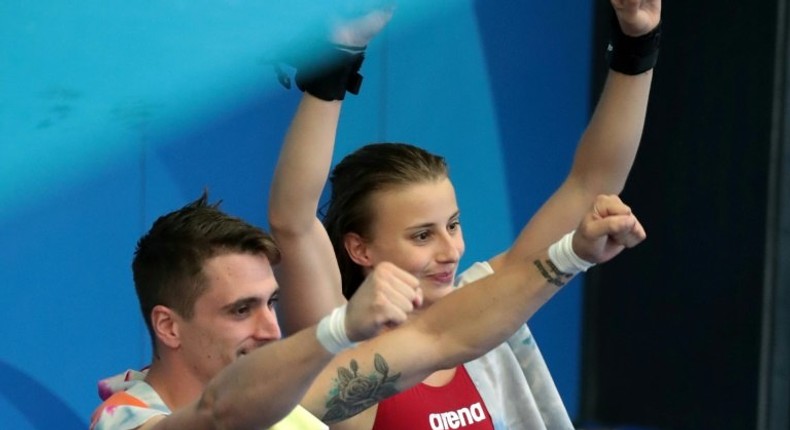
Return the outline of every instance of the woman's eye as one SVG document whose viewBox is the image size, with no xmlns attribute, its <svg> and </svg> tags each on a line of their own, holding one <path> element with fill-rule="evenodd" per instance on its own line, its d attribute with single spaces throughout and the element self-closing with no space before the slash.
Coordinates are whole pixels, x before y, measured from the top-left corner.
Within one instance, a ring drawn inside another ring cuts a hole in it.
<svg viewBox="0 0 790 430">
<path fill-rule="evenodd" d="M 454 231 L 458 229 L 460 226 L 460 221 L 455 221 L 449 224 L 448 228 L 450 231 Z"/>
<path fill-rule="evenodd" d="M 420 232 L 414 236 L 415 239 L 419 241 L 423 241 L 427 240 L 430 236 L 431 235 L 427 232 Z"/>
</svg>

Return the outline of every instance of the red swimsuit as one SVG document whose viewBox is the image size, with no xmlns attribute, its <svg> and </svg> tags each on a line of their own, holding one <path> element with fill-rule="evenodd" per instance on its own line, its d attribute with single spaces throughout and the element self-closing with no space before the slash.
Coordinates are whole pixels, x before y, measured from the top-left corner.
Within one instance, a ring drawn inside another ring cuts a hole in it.
<svg viewBox="0 0 790 430">
<path fill-rule="evenodd" d="M 443 387 L 434 387 L 421 383 L 397 395 L 379 403 L 373 430 L 454 430 L 458 429 L 469 430 L 493 430 L 493 426 L 488 412 L 477 390 L 463 366 L 458 366 L 452 380 Z"/>
</svg>

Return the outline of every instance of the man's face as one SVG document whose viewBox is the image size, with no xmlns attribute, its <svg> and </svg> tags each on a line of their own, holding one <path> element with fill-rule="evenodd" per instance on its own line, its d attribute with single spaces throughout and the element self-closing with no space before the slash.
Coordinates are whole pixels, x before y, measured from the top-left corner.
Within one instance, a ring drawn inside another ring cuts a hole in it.
<svg viewBox="0 0 790 430">
<path fill-rule="evenodd" d="M 193 317 L 187 321 L 182 320 L 180 326 L 181 346 L 186 362 L 205 384 L 222 369 L 239 357 L 268 342 L 279 339 L 281 335 L 275 312 L 278 287 L 268 260 L 264 255 L 232 253 L 212 257 L 205 262 L 203 271 L 209 288 L 195 302 Z"/>
</svg>

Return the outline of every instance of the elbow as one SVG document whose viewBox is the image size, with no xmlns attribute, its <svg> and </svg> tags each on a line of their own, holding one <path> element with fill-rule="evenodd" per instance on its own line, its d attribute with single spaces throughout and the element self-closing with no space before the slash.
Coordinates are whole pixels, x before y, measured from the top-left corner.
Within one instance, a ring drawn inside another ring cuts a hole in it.
<svg viewBox="0 0 790 430">
<path fill-rule="evenodd" d="M 294 220 L 289 220 L 288 217 L 276 215 L 271 213 L 269 215 L 269 229 L 271 234 L 276 238 L 281 240 L 284 238 L 298 236 L 302 230 L 298 225 L 294 223 Z"/>
<path fill-rule="evenodd" d="M 595 171 L 591 172 L 583 171 L 578 171 L 578 169 L 573 169 L 566 180 L 567 186 L 573 189 L 582 191 L 589 196 L 596 196 L 602 194 L 608 194 L 619 195 L 624 189 L 627 177 L 627 172 L 622 175 L 615 175 L 611 173 L 615 168 L 606 169 L 599 167 L 602 172 L 608 172 L 605 174 L 599 174 Z"/>
<path fill-rule="evenodd" d="M 199 422 L 207 424 L 204 428 L 215 430 L 257 430 L 263 428 L 269 428 L 286 417 L 292 410 L 298 406 L 298 399 L 291 396 L 286 396 L 282 399 L 270 399 L 266 407 L 261 407 L 262 403 L 260 393 L 251 392 L 247 389 L 236 387 L 222 387 L 223 383 L 212 381 L 202 393 L 195 406 L 196 413 Z"/>
<path fill-rule="evenodd" d="M 313 215 L 306 217 L 300 217 L 297 211 L 287 211 L 291 213 L 284 213 L 280 211 L 270 211 L 268 215 L 269 228 L 272 235 L 280 240 L 284 238 L 293 238 L 306 235 L 310 232 L 313 224 L 316 219 Z"/>
<path fill-rule="evenodd" d="M 434 333 L 433 338 L 426 344 L 431 346 L 424 353 L 428 363 L 433 363 L 430 370 L 433 371 L 454 367 L 481 357 L 491 348 L 486 342 L 479 343 L 471 342 L 466 339 L 444 333 Z"/>
<path fill-rule="evenodd" d="M 241 429 L 254 428 L 242 422 L 243 412 L 234 407 L 234 402 L 226 396 L 221 396 L 217 387 L 211 383 L 202 394 L 197 403 L 195 408 L 200 422 L 208 423 L 207 428 L 215 430 Z"/>
<path fill-rule="evenodd" d="M 277 232 L 281 232 L 283 233 L 294 228 L 292 222 L 282 211 L 274 210 L 270 207 L 268 214 L 268 221 L 270 230 L 273 234 Z"/>
</svg>

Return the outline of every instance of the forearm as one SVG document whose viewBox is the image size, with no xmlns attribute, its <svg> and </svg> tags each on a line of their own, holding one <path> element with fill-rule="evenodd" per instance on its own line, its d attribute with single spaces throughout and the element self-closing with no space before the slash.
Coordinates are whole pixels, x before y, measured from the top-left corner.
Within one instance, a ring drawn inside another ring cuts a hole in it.
<svg viewBox="0 0 790 430">
<path fill-rule="evenodd" d="M 660 14 L 661 0 L 645 0 L 637 2 L 613 1 L 614 12 L 611 20 L 608 59 L 609 71 L 603 90 L 589 124 L 579 144 L 569 180 L 576 180 L 575 186 L 586 188 L 590 194 L 619 194 L 624 185 L 637 151 L 644 125 L 653 72 L 658 56 L 661 37 Z"/>
<path fill-rule="evenodd" d="M 642 136 L 653 73 L 652 69 L 639 75 L 626 75 L 610 70 L 597 106 L 577 148 L 572 169 L 568 181 L 574 181 L 573 185 L 584 190 L 592 197 L 598 194 L 617 194 L 621 192 L 634 161 Z"/>
<path fill-rule="evenodd" d="M 204 428 L 267 428 L 282 419 L 295 408 L 315 378 L 331 359 L 332 355 L 324 349 L 316 339 L 315 328 L 309 328 L 281 341 L 275 342 L 260 348 L 249 355 L 239 359 L 213 379 L 196 405 L 197 415 L 203 422 L 208 421 L 213 425 Z"/>
<path fill-rule="evenodd" d="M 644 124 L 652 77 L 652 69 L 642 74 L 632 76 L 610 71 L 597 107 L 588 126 L 579 143 L 569 176 L 523 228 L 510 250 L 498 261 L 492 261 L 492 265 L 497 271 L 503 261 L 521 259 L 557 240 L 564 234 L 576 227 L 584 213 L 589 209 L 596 197 L 601 194 L 618 194 L 622 191 L 638 150 Z"/>
</svg>

